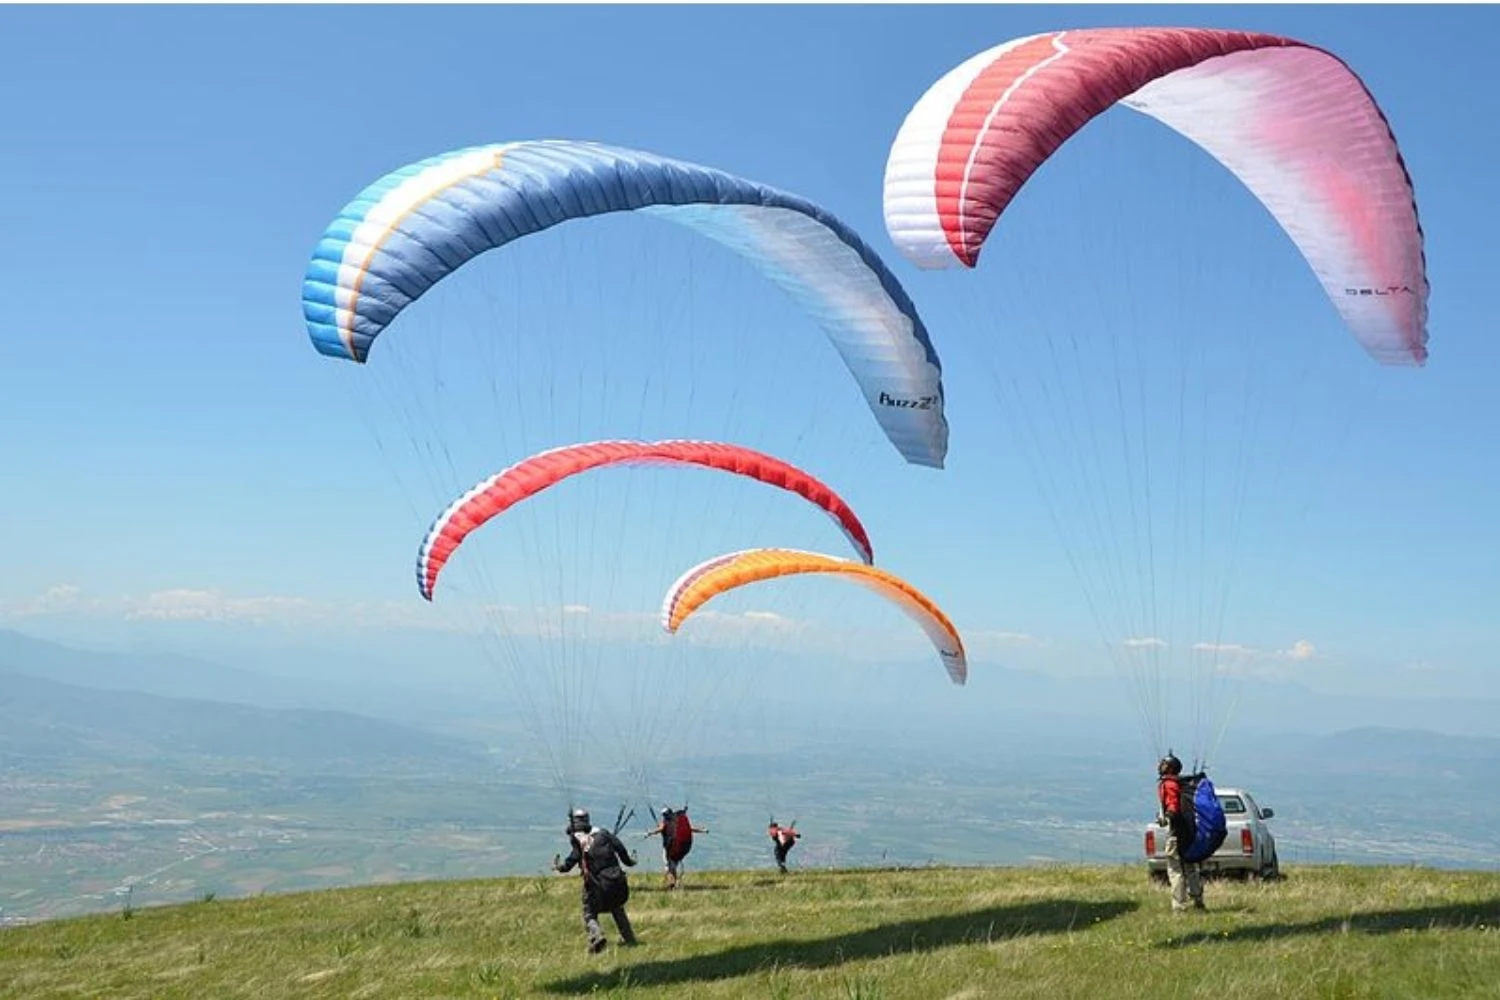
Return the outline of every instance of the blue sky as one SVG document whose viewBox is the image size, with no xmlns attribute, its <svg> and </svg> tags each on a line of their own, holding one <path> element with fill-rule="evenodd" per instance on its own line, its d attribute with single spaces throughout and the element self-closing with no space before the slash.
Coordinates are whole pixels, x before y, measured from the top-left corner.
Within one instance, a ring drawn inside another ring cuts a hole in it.
<svg viewBox="0 0 1500 1000">
<path fill-rule="evenodd" d="M 478 436 L 486 411 L 404 426 L 389 408 L 400 369 L 341 367 L 309 346 L 298 309 L 302 268 L 324 224 L 364 185 L 399 165 L 466 144 L 534 137 L 592 138 L 703 162 L 787 188 L 825 205 L 860 231 L 908 285 L 943 355 L 953 439 L 945 472 L 904 467 L 884 443 L 819 333 L 732 262 L 709 255 L 690 288 L 673 280 L 694 243 L 601 224 L 598 242 L 555 240 L 495 279 L 518 291 L 517 324 L 556 336 L 557 352 L 529 354 L 531 389 L 568 381 L 573 346 L 624 385 L 645 369 L 628 345 L 661 329 L 765 336 L 766 356 L 696 375 L 695 432 L 735 428 L 787 449 L 845 492 L 871 529 L 881 561 L 935 596 L 988 659 L 1048 670 L 1105 670 L 1073 577 L 991 392 L 983 323 L 999 308 L 1039 324 L 1083 322 L 1101 306 L 1130 332 L 1209 321 L 1311 342 L 1320 367 L 1295 402 L 1273 378 L 1259 397 L 1271 411 L 1312 414 L 1260 457 L 1281 476 L 1255 484 L 1301 519 L 1250 504 L 1240 562 L 1212 564 L 1246 588 L 1223 644 L 1253 647 L 1258 668 L 1326 687 L 1494 697 L 1496 510 L 1495 405 L 1487 390 L 1500 355 L 1492 330 L 1494 138 L 1488 101 L 1500 82 L 1489 48 L 1500 23 L 1491 8 L 528 8 L 4 9 L 0 20 L 0 180 L 7 194 L 0 243 L 0 437 L 9 466 L 0 544 L 8 570 L 0 589 L 5 622 L 30 631 L 86 637 L 115 635 L 127 619 L 168 642 L 174 621 L 219 616 L 381 647 L 380 629 L 424 621 L 408 567 L 422 529 L 448 495 L 517 456 L 505 449 L 562 443 L 543 417 L 499 447 Z M 1089 127 L 1017 201 L 1015 239 L 1028 294 L 1006 301 L 996 259 L 965 275 L 923 275 L 902 261 L 883 230 L 880 195 L 886 150 L 907 109 L 935 78 L 983 46 L 1050 27 L 1143 23 L 1246 27 L 1291 35 L 1335 50 L 1361 74 L 1389 116 L 1417 184 L 1433 287 L 1429 368 L 1384 381 L 1346 348 L 1333 314 L 1290 244 L 1217 166 L 1154 124 L 1115 111 Z M 839 536 L 805 509 L 735 485 L 694 483 L 650 496 L 657 530 L 620 542 L 557 541 L 576 561 L 527 575 L 533 595 L 584 606 L 616 592 L 621 561 L 667 571 L 680 553 L 657 542 L 692 535 L 703 545 L 792 544 L 838 551 Z M 911 632 L 872 600 L 792 587 L 724 606 L 816 621 L 822 634 Z M 546 544 L 566 516 L 628 517 L 601 487 L 582 488 L 515 522 L 516 538 Z M 470 324 L 505 300 L 477 265 L 447 301 L 411 318 L 412 329 Z M 374 443 L 467 433 L 451 479 L 413 487 L 421 472 Z M 1080 261 L 1136 288 L 1129 307 L 1062 277 Z M 488 572 L 505 573 L 527 554 L 496 539 Z M 589 579 L 585 599 L 558 588 L 574 567 Z M 1043 453 L 1066 452 L 1042 419 Z M 609 433 L 609 425 L 578 417 L 577 431 Z M 549 397 L 553 419 L 580 413 Z M 774 400 L 761 389 L 785 365 Z M 1077 497 L 1058 513 L 1085 516 Z"/>
</svg>

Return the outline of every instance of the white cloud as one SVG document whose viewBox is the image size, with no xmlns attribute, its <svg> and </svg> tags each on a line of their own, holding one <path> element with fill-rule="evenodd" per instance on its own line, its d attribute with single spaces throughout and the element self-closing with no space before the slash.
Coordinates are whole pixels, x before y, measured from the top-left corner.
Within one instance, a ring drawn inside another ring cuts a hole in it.
<svg viewBox="0 0 1500 1000">
<path fill-rule="evenodd" d="M 1303 639 L 1298 639 L 1289 649 L 1280 651 L 1276 655 L 1281 658 L 1296 661 L 1306 661 L 1319 658 L 1316 648 L 1310 641 Z"/>
<path fill-rule="evenodd" d="M 190 624 L 364 632 L 411 630 L 477 635 L 486 633 L 524 640 L 545 640 L 566 636 L 582 640 L 660 645 L 674 643 L 705 647 L 753 647 L 876 662 L 894 656 L 918 658 L 932 654 L 930 643 L 921 630 L 900 619 L 880 628 L 840 628 L 837 623 L 800 619 L 770 610 L 721 611 L 702 607 L 674 636 L 662 630 L 657 607 L 615 612 L 580 603 L 538 607 L 453 601 L 432 603 L 419 600 L 343 601 L 296 595 L 234 595 L 215 588 L 174 587 L 137 595 L 99 597 L 67 583 L 23 599 L 0 600 L 0 621 L 50 616 L 107 619 L 174 626 Z M 1047 641 L 1022 631 L 993 629 L 962 632 L 971 659 L 1006 656 L 1016 650 L 1047 647 Z"/>
<path fill-rule="evenodd" d="M 38 595 L 32 597 L 0 601 L 0 617 L 13 618 L 25 618 L 62 613 L 78 608 L 83 602 L 81 587 L 69 584 L 60 584 L 48 588 Z"/>
<path fill-rule="evenodd" d="M 836 637 L 835 631 L 769 611 L 723 612 L 702 608 L 675 638 L 661 630 L 658 610 L 605 611 L 582 604 L 528 608 L 497 604 L 483 605 L 455 603 L 439 606 L 421 601 L 338 602 L 301 596 L 273 595 L 235 596 L 216 589 L 169 588 L 141 596 L 93 597 L 74 585 L 59 585 L 27 599 L 0 600 L 0 621 L 52 616 L 71 616 L 165 623 L 198 623 L 359 630 L 410 629 L 464 633 L 504 632 L 515 638 L 553 638 L 566 635 L 600 641 L 689 642 L 700 646 L 768 642 L 775 645 L 793 636 L 828 634 Z"/>
<path fill-rule="evenodd" d="M 1304 639 L 1298 639 L 1288 649 L 1266 652 L 1239 643 L 1199 642 L 1193 644 L 1193 650 L 1206 653 L 1227 654 L 1237 659 L 1250 659 L 1304 662 L 1322 658 L 1311 641 Z"/>
<path fill-rule="evenodd" d="M 52 616 L 75 616 L 139 621 L 373 628 L 419 628 L 449 630 L 457 628 L 450 617 L 421 602 L 386 601 L 341 603 L 296 596 L 267 595 L 239 597 L 214 589 L 174 588 L 151 592 L 143 596 L 126 595 L 107 597 L 94 596 L 71 584 L 51 587 L 36 597 L 0 601 L 0 621 Z"/>
<path fill-rule="evenodd" d="M 123 611 L 124 618 L 167 621 L 241 622 L 263 624 L 281 621 L 316 621 L 327 612 L 307 598 L 267 596 L 240 598 L 225 595 L 218 591 L 178 588 L 151 593 L 137 601 L 130 601 Z"/>
<path fill-rule="evenodd" d="M 1165 648 L 1168 644 L 1166 641 L 1157 637 L 1134 637 L 1123 640 L 1123 645 L 1129 648 Z"/>
<path fill-rule="evenodd" d="M 1254 650 L 1249 647 L 1236 643 L 1217 643 L 1200 642 L 1192 644 L 1193 651 L 1237 655 L 1247 655 L 1254 654 Z"/>
<path fill-rule="evenodd" d="M 709 609 L 699 609 L 679 630 L 679 636 L 690 637 L 690 641 L 710 643 L 741 642 L 754 637 L 783 637 L 816 631 L 812 623 L 768 611 L 722 612 Z"/>
<path fill-rule="evenodd" d="M 1045 644 L 1044 640 L 1028 633 L 1012 631 L 984 630 L 975 630 L 971 632 L 965 632 L 964 637 L 966 641 L 982 642 L 996 645 L 1016 647 L 1023 646 L 1037 646 Z"/>
<path fill-rule="evenodd" d="M 1303 664 L 1325 659 L 1310 640 L 1299 639 L 1285 649 L 1267 651 L 1236 643 L 1195 643 L 1193 649 L 1215 654 L 1216 670 L 1222 674 L 1244 677 L 1254 677 L 1266 680 L 1281 680 L 1294 676 L 1298 668 L 1293 664 Z"/>
<path fill-rule="evenodd" d="M 1020 631 L 979 629 L 971 630 L 959 629 L 970 660 L 1004 659 L 1015 655 L 1018 650 L 1039 649 L 1048 645 L 1044 639 Z M 915 636 L 922 639 L 926 637 Z"/>
</svg>

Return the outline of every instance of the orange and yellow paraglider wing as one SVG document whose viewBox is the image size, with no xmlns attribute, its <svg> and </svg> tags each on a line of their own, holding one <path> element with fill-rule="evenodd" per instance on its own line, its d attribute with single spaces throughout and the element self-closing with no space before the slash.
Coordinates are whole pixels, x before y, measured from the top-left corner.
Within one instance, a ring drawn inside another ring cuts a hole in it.
<svg viewBox="0 0 1500 1000">
<path fill-rule="evenodd" d="M 885 570 L 857 562 L 799 550 L 783 549 L 752 549 L 713 558 L 685 572 L 668 592 L 662 606 L 662 626 L 674 634 L 693 613 L 718 595 L 745 585 L 791 575 L 826 574 L 848 579 L 889 599 L 921 627 L 935 646 L 954 684 L 965 684 L 968 668 L 962 640 L 952 622 L 931 599 L 907 582 Z"/>
</svg>

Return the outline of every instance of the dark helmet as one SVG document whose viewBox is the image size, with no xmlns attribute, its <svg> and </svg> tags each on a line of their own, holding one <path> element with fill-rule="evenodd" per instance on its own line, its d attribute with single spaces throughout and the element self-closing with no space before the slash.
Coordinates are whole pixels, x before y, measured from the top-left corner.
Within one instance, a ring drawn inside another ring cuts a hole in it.
<svg viewBox="0 0 1500 1000">
<path fill-rule="evenodd" d="M 1167 755 L 1160 759 L 1158 766 L 1158 772 L 1160 776 L 1179 775 L 1182 770 L 1182 763 L 1170 750 Z"/>
<path fill-rule="evenodd" d="M 589 812 L 585 809 L 581 808 L 574 808 L 570 814 L 570 824 L 573 829 L 582 830 L 588 830 L 591 826 L 591 820 Z"/>
<path fill-rule="evenodd" d="M 662 808 L 661 815 L 664 820 L 671 819 L 675 814 L 675 812 L 671 806 L 667 805 Z"/>
</svg>

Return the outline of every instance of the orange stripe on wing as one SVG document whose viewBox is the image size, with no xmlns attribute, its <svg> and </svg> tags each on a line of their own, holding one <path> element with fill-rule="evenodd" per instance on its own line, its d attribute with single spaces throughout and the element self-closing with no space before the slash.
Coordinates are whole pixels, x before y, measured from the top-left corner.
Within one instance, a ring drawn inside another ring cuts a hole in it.
<svg viewBox="0 0 1500 1000">
<path fill-rule="evenodd" d="M 410 206 L 393 220 L 367 250 L 359 265 L 351 288 L 347 324 L 340 324 L 339 335 L 351 358 L 357 361 L 364 361 L 356 353 L 353 343 L 354 326 L 357 313 L 357 305 L 363 283 L 375 254 L 379 252 L 405 219 L 423 205 L 452 188 L 501 167 L 507 146 L 494 151 L 490 162 L 465 173 L 442 185 Z"/>
</svg>

